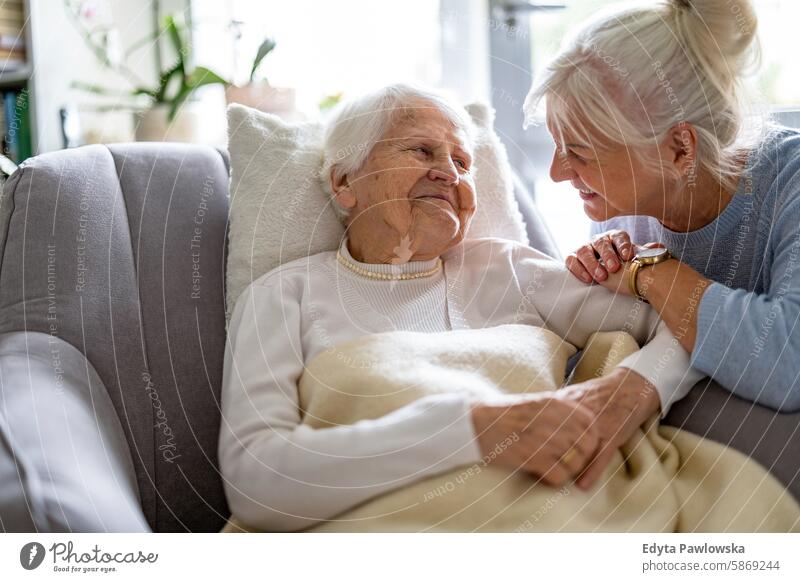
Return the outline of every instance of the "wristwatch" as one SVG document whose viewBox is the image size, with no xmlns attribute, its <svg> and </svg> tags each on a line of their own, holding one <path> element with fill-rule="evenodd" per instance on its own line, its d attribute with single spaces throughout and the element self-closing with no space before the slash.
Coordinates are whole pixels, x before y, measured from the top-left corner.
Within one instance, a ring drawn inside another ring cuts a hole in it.
<svg viewBox="0 0 800 582">
<path fill-rule="evenodd" d="M 629 290 L 633 296 L 643 301 L 648 302 L 641 294 L 638 289 L 637 282 L 637 276 L 640 268 L 650 265 L 654 265 L 668 260 L 673 258 L 668 249 L 664 248 L 646 248 L 639 251 L 632 260 L 629 272 Z"/>
</svg>

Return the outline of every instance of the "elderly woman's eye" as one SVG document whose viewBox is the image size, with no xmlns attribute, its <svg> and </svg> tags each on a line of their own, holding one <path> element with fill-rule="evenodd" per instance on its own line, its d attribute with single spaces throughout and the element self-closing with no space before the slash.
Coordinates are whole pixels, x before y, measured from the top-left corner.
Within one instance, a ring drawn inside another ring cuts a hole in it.
<svg viewBox="0 0 800 582">
<path fill-rule="evenodd" d="M 461 159 L 456 159 L 455 162 L 458 166 L 465 170 L 469 168 L 468 164 L 465 160 Z"/>
<path fill-rule="evenodd" d="M 567 150 L 567 156 L 570 158 L 575 160 L 579 162 L 585 162 L 586 158 L 583 157 L 571 150 Z"/>
<path fill-rule="evenodd" d="M 413 151 L 420 153 L 421 153 L 426 156 L 428 156 L 432 155 L 432 153 L 431 149 L 423 146 L 419 146 L 414 148 L 413 147 Z"/>
</svg>

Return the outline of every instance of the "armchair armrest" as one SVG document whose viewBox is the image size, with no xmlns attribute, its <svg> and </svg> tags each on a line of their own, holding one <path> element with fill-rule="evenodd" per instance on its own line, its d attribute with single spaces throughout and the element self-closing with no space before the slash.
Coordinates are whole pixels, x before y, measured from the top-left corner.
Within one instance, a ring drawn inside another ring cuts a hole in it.
<svg viewBox="0 0 800 582">
<path fill-rule="evenodd" d="M 0 335 L 0 529 L 9 532 L 139 532 L 150 531 L 140 507 L 138 490 L 129 448 L 118 417 L 106 390 L 92 366 L 80 351 L 56 336 L 32 332 L 11 332 Z"/>
<path fill-rule="evenodd" d="M 747 454 L 769 471 L 786 486 L 796 499 L 800 500 L 800 413 L 781 413 L 738 397 L 723 388 L 713 380 L 706 379 L 697 384 L 686 397 L 675 404 L 665 419 L 665 423 L 724 444 Z"/>
</svg>

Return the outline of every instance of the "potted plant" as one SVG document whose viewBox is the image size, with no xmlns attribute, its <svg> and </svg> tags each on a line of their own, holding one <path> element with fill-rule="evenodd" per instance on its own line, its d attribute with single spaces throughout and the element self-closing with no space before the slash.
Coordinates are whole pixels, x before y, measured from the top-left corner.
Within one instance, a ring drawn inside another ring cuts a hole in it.
<svg viewBox="0 0 800 582">
<path fill-rule="evenodd" d="M 96 31 L 79 28 L 85 40 L 103 65 L 120 74 L 133 88 L 126 90 L 115 90 L 88 83 L 74 82 L 73 86 L 79 89 L 115 99 L 114 104 L 106 108 L 116 110 L 129 109 L 134 112 L 135 134 L 137 141 L 177 141 L 211 143 L 224 139 L 224 115 L 220 108 L 219 115 L 210 115 L 204 111 L 204 106 L 193 98 L 198 88 L 216 84 L 228 87 L 229 82 L 213 71 L 205 67 L 191 65 L 191 50 L 186 29 L 171 15 L 166 17 L 160 30 L 136 43 L 127 56 L 148 43 L 157 42 L 162 35 L 168 39 L 177 61 L 159 73 L 157 85 L 144 84 L 123 62 L 109 58 L 106 47 L 96 40 Z"/>
<path fill-rule="evenodd" d="M 203 134 L 204 130 L 211 129 L 207 125 L 211 120 L 203 114 L 202 107 L 198 102 L 190 100 L 199 87 L 217 84 L 228 87 L 229 82 L 210 69 L 200 66 L 190 67 L 189 60 L 190 47 L 186 38 L 188 33 L 169 15 L 165 21 L 164 30 L 177 56 L 177 62 L 159 75 L 158 85 L 152 88 L 144 87 L 137 87 L 132 93 L 150 98 L 151 103 L 149 108 L 136 112 L 136 141 L 178 141 L 201 142 L 210 141 Z"/>
<path fill-rule="evenodd" d="M 258 78 L 257 74 L 265 57 L 276 47 L 276 42 L 270 38 L 266 38 L 260 45 L 252 64 L 247 82 L 243 85 L 231 85 L 226 88 L 226 96 L 228 104 L 237 103 L 269 113 L 277 114 L 284 118 L 295 119 L 298 115 L 295 105 L 295 90 L 290 88 L 273 87 L 265 77 Z"/>
</svg>

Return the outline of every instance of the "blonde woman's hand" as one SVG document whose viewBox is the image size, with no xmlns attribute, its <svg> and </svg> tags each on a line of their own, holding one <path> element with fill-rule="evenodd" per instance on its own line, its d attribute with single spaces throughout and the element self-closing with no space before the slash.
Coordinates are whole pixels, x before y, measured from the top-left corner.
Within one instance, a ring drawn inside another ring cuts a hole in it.
<svg viewBox="0 0 800 582">
<path fill-rule="evenodd" d="M 599 435 L 593 424 L 594 417 L 590 410 L 574 400 L 560 397 L 557 393 L 549 392 L 536 395 L 521 402 L 501 405 L 477 404 L 472 407 L 472 419 L 480 449 L 486 461 L 511 468 L 524 470 L 542 479 L 546 484 L 556 487 L 564 485 L 581 472 L 595 455 L 600 443 Z"/>
</svg>

